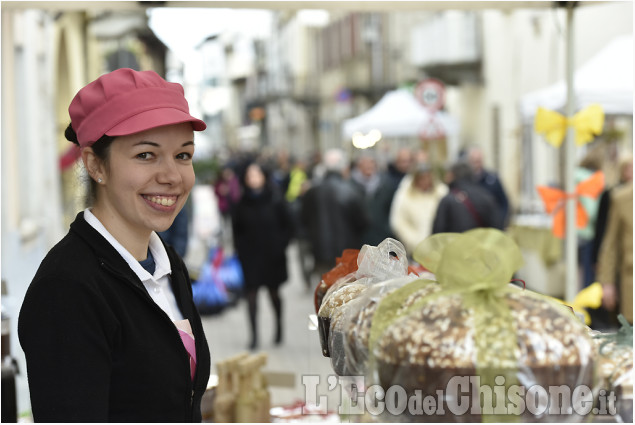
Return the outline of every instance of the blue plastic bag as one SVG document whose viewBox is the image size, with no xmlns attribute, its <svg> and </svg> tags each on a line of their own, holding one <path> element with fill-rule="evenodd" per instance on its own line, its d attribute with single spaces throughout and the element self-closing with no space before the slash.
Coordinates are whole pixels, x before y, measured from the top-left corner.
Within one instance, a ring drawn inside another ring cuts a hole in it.
<svg viewBox="0 0 635 425">
<path fill-rule="evenodd" d="M 218 271 L 218 278 L 224 283 L 225 287 L 228 291 L 239 292 L 243 288 L 244 278 L 242 268 L 237 256 L 233 255 L 224 259 Z"/>
<path fill-rule="evenodd" d="M 217 273 L 213 270 L 212 263 L 208 261 L 202 266 L 198 280 L 192 286 L 193 300 L 201 315 L 216 314 L 223 310 L 229 303 L 229 299 L 223 282 L 217 277 Z"/>
<path fill-rule="evenodd" d="M 241 265 L 236 255 L 232 255 L 228 257 L 224 255 L 223 247 L 215 247 L 210 250 L 208 262 L 211 264 L 211 272 L 214 276 L 214 278 L 219 280 L 227 291 L 234 292 L 240 292 L 244 282 L 244 278 Z"/>
<path fill-rule="evenodd" d="M 222 247 L 214 247 L 209 250 L 208 258 L 201 268 L 198 281 L 192 285 L 194 302 L 198 309 L 200 314 L 215 314 L 219 312 L 228 305 L 233 305 L 237 302 L 244 283 L 244 278 L 242 269 L 239 259 L 234 255 L 225 257 Z"/>
</svg>

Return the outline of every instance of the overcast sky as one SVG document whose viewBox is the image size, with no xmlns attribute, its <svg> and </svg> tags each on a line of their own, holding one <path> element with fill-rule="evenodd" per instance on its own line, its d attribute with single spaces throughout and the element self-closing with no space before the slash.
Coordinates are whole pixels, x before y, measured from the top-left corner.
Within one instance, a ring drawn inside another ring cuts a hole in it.
<svg viewBox="0 0 635 425">
<path fill-rule="evenodd" d="M 157 8 L 148 10 L 149 25 L 160 40 L 182 60 L 186 60 L 189 55 L 193 52 L 196 46 L 208 36 L 227 31 L 236 32 L 257 38 L 265 36 L 271 31 L 271 12 L 267 10 L 195 8 Z"/>
</svg>

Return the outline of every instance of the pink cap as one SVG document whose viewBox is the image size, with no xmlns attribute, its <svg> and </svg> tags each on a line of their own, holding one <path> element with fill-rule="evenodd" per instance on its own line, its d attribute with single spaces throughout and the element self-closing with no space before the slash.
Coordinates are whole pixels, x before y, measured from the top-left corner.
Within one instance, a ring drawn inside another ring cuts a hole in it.
<svg viewBox="0 0 635 425">
<path fill-rule="evenodd" d="M 166 125 L 191 122 L 194 130 L 201 131 L 207 127 L 203 121 L 191 116 L 183 88 L 180 84 L 166 81 L 153 71 L 137 71 L 127 68 L 122 68 L 103 75 L 80 90 L 73 99 L 69 107 L 72 127 L 76 133 L 81 147 L 90 146 L 103 135 L 114 136 L 123 136 Z"/>
</svg>

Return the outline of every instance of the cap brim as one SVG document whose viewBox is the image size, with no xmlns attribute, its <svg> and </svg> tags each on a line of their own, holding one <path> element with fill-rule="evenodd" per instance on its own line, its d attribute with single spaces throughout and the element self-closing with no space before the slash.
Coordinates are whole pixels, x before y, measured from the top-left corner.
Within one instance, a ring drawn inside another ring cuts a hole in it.
<svg viewBox="0 0 635 425">
<path fill-rule="evenodd" d="M 202 120 L 195 118 L 188 114 L 180 110 L 171 108 L 160 108 L 146 111 L 133 116 L 118 124 L 104 133 L 109 136 L 123 136 L 142 132 L 154 128 L 188 122 L 191 123 L 194 131 L 201 131 L 206 129 L 206 125 Z"/>
</svg>

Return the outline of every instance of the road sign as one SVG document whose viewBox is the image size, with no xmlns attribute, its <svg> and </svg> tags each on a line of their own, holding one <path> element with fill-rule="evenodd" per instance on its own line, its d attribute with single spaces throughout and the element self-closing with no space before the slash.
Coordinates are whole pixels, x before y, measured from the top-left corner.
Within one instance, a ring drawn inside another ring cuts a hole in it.
<svg viewBox="0 0 635 425">
<path fill-rule="evenodd" d="M 420 82 L 415 88 L 415 96 L 420 103 L 426 108 L 431 111 L 435 111 L 439 110 L 443 107 L 445 100 L 445 89 L 444 85 L 439 79 L 430 78 Z"/>
</svg>

